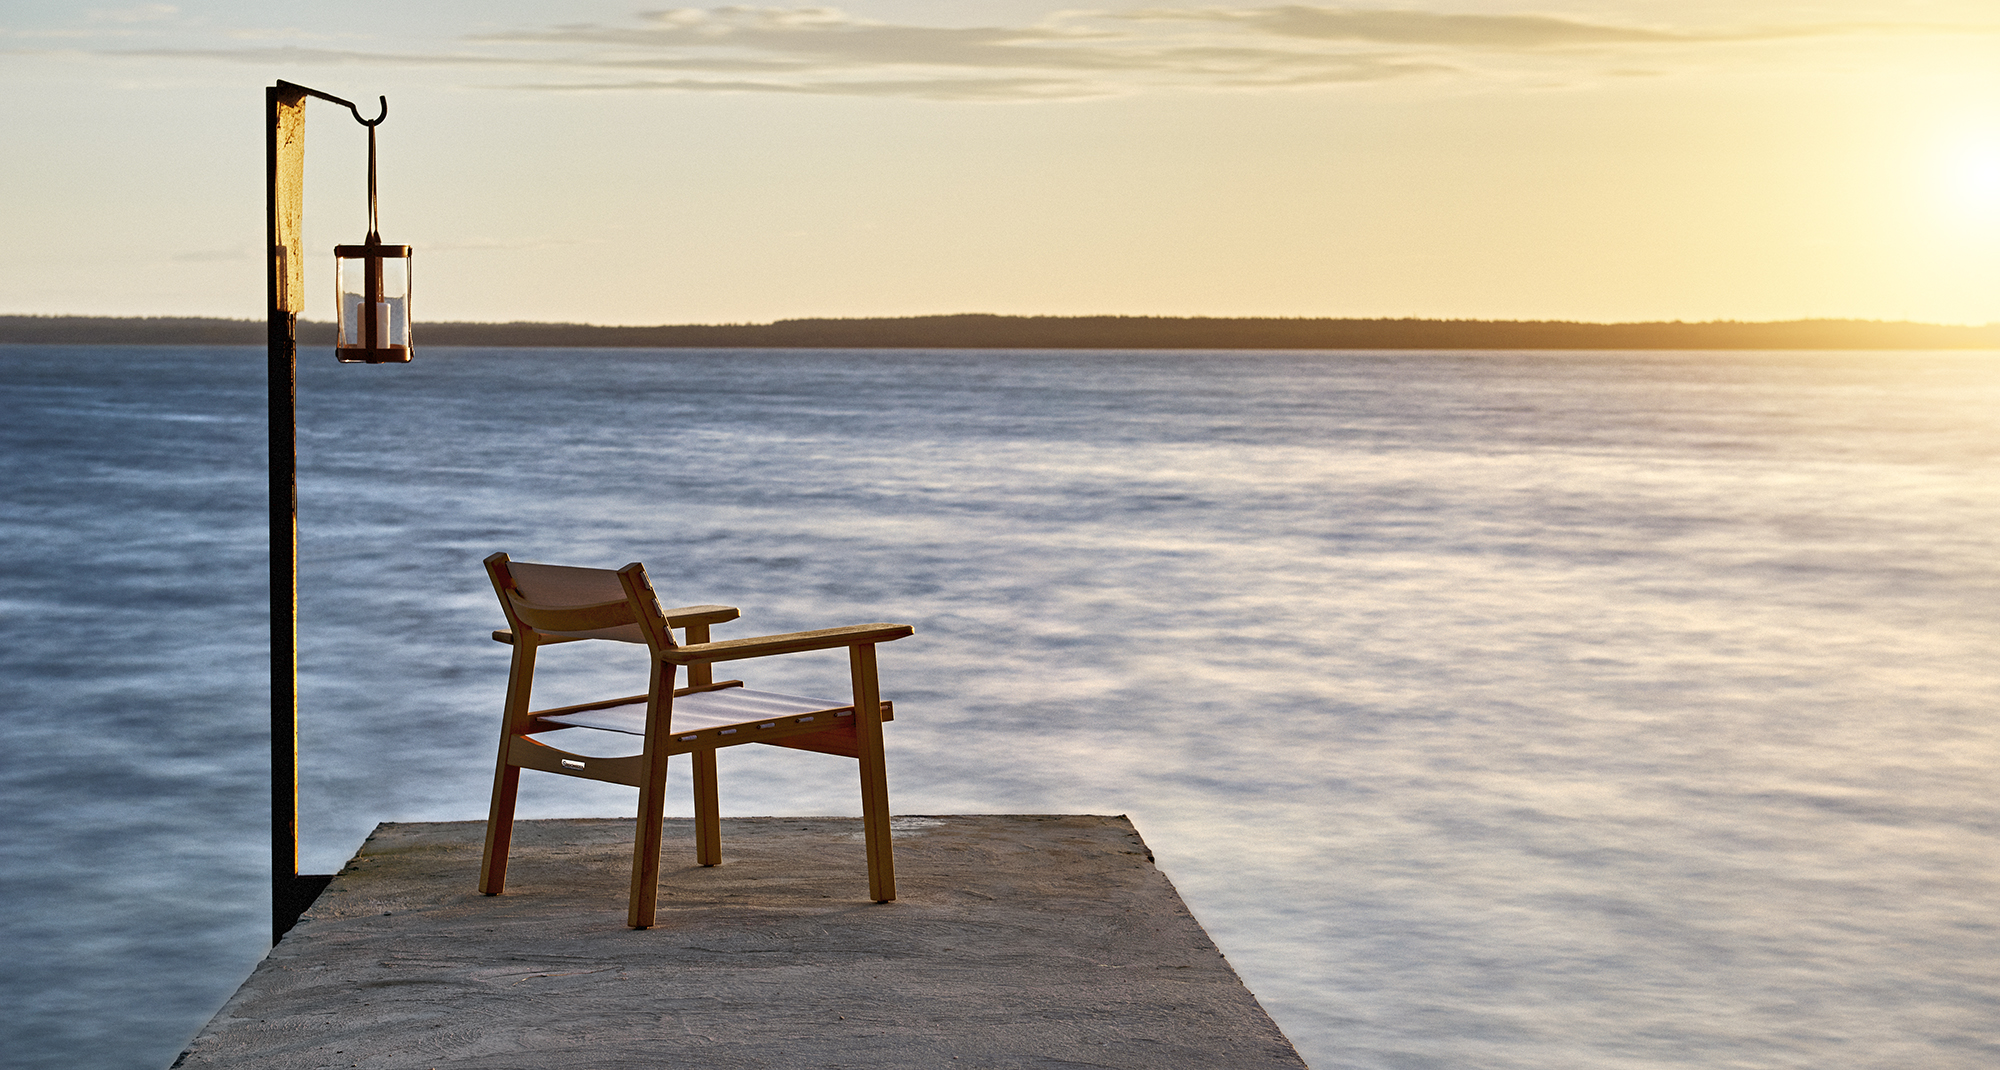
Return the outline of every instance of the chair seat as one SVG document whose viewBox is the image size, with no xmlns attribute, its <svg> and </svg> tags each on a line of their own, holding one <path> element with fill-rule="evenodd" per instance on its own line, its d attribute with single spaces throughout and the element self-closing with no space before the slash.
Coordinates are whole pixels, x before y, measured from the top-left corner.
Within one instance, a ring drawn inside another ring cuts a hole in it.
<svg viewBox="0 0 2000 1070">
<path fill-rule="evenodd" d="M 674 697 L 671 718 L 671 735 L 683 738 L 706 732 L 765 731 L 796 727 L 826 719 L 830 728 L 853 715 L 853 704 L 735 687 Z M 594 729 L 645 736 L 646 698 L 639 695 L 630 702 L 605 708 L 536 716 L 537 723 Z M 885 701 L 881 703 L 884 721 L 893 719 L 892 703 Z"/>
</svg>

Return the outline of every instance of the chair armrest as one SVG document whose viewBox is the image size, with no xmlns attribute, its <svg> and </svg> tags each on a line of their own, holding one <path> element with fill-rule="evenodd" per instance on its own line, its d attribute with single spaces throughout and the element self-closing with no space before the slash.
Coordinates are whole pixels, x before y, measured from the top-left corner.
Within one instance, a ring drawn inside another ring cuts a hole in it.
<svg viewBox="0 0 2000 1070">
<path fill-rule="evenodd" d="M 718 624 L 737 619 L 740 615 L 737 608 L 719 605 L 698 605 L 665 610 L 665 614 L 669 628 L 680 628 Z M 501 629 L 493 631 L 492 636 L 495 641 L 512 644 L 515 637 L 510 629 Z M 576 641 L 577 637 L 549 636 L 543 639 L 544 645 L 562 642 Z"/>
<path fill-rule="evenodd" d="M 846 647 L 886 642 L 912 635 L 915 628 L 904 624 L 873 623 L 832 628 L 687 645 L 660 652 L 660 659 L 675 664 L 705 663 L 734 660 L 813 650 Z"/>
<path fill-rule="evenodd" d="M 733 607 L 717 605 L 698 605 L 664 610 L 670 628 L 685 628 L 692 625 L 710 625 L 722 623 L 737 619 L 740 615 L 739 610 Z"/>
</svg>

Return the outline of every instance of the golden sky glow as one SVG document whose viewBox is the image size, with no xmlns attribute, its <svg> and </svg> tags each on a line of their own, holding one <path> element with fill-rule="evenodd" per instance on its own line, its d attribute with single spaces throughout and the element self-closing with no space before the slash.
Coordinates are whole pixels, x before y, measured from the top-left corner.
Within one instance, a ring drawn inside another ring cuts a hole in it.
<svg viewBox="0 0 2000 1070">
<path fill-rule="evenodd" d="M 1079 8 L 1011 0 L 888 0 L 831 7 L 662 7 L 612 2 L 86 5 L 13 1 L 0 10 L 0 84 L 7 86 L 0 188 L 17 211 L 0 284 L 0 312 L 257 315 L 261 300 L 261 87 L 281 77 L 355 99 L 389 95 L 393 114 L 381 131 L 383 237 L 416 246 L 419 319 L 547 319 L 645 323 L 958 312 L 1670 319 L 1849 317 L 2000 321 L 2000 10 L 1988 0 L 1535 3 L 1489 0 L 1388 5 L 1122 3 Z M 365 140 L 342 111 L 309 112 L 308 246 L 359 240 Z M 329 268 L 313 263 L 314 315 L 325 319 Z"/>
</svg>

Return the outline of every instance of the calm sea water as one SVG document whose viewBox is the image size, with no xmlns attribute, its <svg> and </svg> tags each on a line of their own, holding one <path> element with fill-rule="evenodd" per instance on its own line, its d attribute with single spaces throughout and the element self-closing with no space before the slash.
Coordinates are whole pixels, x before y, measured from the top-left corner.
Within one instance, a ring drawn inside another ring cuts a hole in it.
<svg viewBox="0 0 2000 1070">
<path fill-rule="evenodd" d="M 303 801 L 307 871 L 335 870 L 376 822 L 482 817 L 505 658 L 481 556 L 609 566 L 646 560 L 667 600 L 742 606 L 741 635 L 881 619 L 914 622 L 919 635 L 882 649 L 897 812 L 1128 812 L 1251 988 L 1316 1068 L 1991 1068 L 2000 1058 L 2000 354 L 495 351 L 429 349 L 408 367 L 342 367 L 311 351 L 302 370 Z M 163 1068 L 264 950 L 267 804 L 262 353 L 250 348 L 0 347 L 4 587 L 0 589 L 0 822 L 2 1062 L 19 1067 Z M 850 769 L 776 751 L 723 756 L 723 807 L 733 814 L 854 814 Z M 630 814 L 630 792 L 567 780 L 526 794 L 530 816 Z M 841 658 L 782 660 L 757 680 L 778 689 L 841 686 Z"/>
</svg>

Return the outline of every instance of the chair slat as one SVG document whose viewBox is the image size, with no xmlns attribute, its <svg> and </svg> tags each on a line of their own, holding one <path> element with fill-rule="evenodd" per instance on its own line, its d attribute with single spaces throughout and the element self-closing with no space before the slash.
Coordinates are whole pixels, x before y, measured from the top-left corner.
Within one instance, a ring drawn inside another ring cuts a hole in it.
<svg viewBox="0 0 2000 1070">
<path fill-rule="evenodd" d="M 510 604 L 521 621 L 537 631 L 561 636 L 603 638 L 642 643 L 643 639 L 630 605 L 622 596 L 618 601 L 589 604 L 551 606 L 530 601 L 517 596 L 510 596 Z M 632 633 L 630 639 L 623 636 L 628 630 Z"/>
<path fill-rule="evenodd" d="M 750 725 L 768 720 L 823 714 L 833 716 L 853 713 L 850 703 L 734 687 L 674 698 L 670 728 L 675 735 L 727 727 Z M 537 723 L 587 728 L 643 736 L 645 732 L 646 696 L 634 696 L 632 700 L 614 706 L 536 716 Z M 884 720 L 892 720 L 892 703 L 883 702 Z"/>
<path fill-rule="evenodd" d="M 534 603 L 547 606 L 576 606 L 625 600 L 625 592 L 615 570 L 554 565 L 509 561 L 507 567 L 516 588 L 524 598 Z"/>
</svg>

